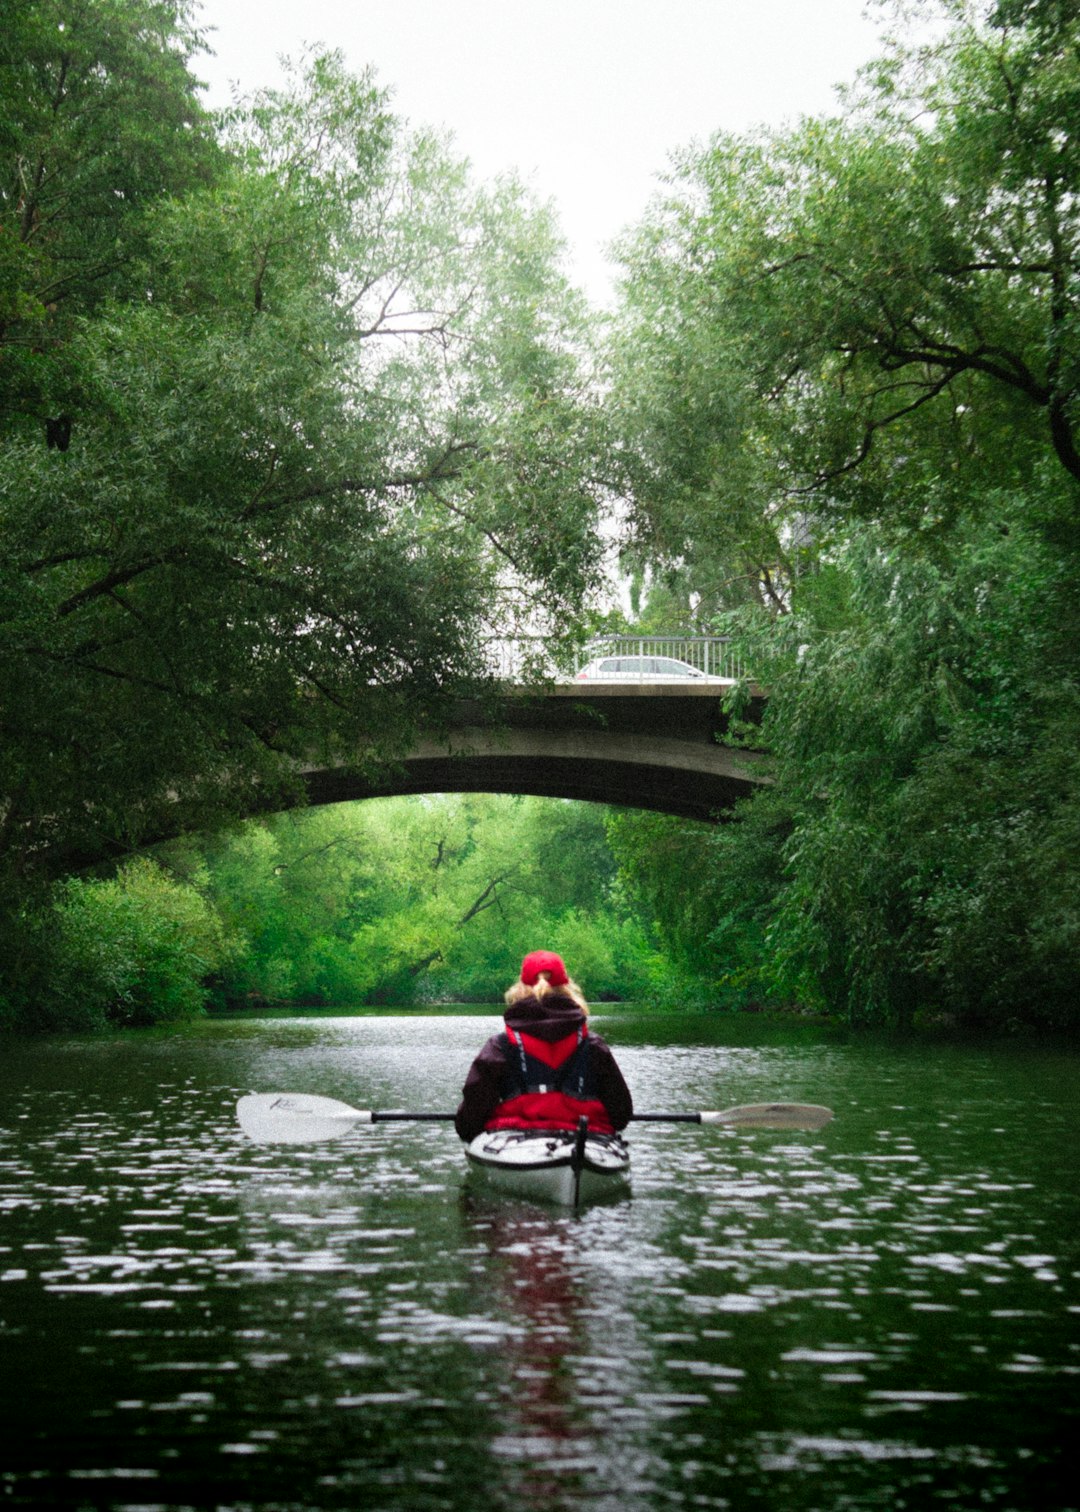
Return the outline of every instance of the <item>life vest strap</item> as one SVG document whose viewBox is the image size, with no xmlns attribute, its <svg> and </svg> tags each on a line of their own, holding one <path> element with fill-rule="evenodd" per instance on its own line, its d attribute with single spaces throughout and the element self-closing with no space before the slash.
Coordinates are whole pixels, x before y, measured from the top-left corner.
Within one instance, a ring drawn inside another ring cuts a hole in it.
<svg viewBox="0 0 1080 1512">
<path fill-rule="evenodd" d="M 527 1056 L 539 1061 L 554 1070 L 563 1067 L 567 1070 L 576 1050 L 581 1046 L 587 1034 L 586 1026 L 582 1023 L 570 1034 L 557 1041 L 547 1041 L 506 1026 L 507 1039 L 517 1049 L 523 1082 L 528 1082 Z M 561 1085 L 561 1079 L 556 1078 L 556 1085 Z"/>
<path fill-rule="evenodd" d="M 512 1084 L 486 1124 L 489 1128 L 575 1130 L 582 1115 L 588 1118 L 590 1131 L 600 1134 L 614 1133 L 609 1115 L 602 1101 L 586 1093 L 587 1077 L 582 1057 L 588 1029 L 582 1022 L 575 1032 L 558 1041 L 545 1041 L 506 1026 L 506 1052 L 510 1068 L 513 1064 L 513 1050 L 517 1051 L 518 1067 L 517 1086 Z M 574 1071 L 577 1096 L 563 1089 Z M 553 1073 L 550 1080 L 539 1081 L 547 1067 Z"/>
</svg>

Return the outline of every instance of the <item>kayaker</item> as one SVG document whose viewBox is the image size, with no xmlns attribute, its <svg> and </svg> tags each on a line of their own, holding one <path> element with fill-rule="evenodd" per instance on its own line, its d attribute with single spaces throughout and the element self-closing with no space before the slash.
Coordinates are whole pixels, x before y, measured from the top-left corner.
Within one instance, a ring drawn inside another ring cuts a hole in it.
<svg viewBox="0 0 1080 1512">
<path fill-rule="evenodd" d="M 560 956 L 550 951 L 534 951 L 524 958 L 519 979 L 505 993 L 504 1032 L 489 1038 L 468 1071 L 454 1125 L 460 1137 L 468 1143 L 486 1129 L 576 1129 L 580 1115 L 588 1117 L 590 1133 L 611 1134 L 624 1129 L 633 1112 L 631 1095 L 610 1047 L 587 1026 L 588 1006 L 580 988 L 570 979 Z"/>
</svg>

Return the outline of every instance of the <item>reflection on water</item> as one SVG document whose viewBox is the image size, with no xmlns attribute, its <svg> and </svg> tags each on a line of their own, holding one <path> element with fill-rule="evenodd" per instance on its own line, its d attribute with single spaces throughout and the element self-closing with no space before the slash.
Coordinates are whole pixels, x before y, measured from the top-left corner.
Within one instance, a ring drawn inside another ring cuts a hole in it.
<svg viewBox="0 0 1080 1512">
<path fill-rule="evenodd" d="M 686 1021 L 703 1043 L 662 1044 L 646 1019 L 605 1024 L 642 1109 L 680 1109 L 776 1099 L 831 1103 L 837 1121 L 814 1135 L 650 1125 L 634 1129 L 634 1197 L 571 1216 L 471 1191 L 457 1140 L 445 1126 L 378 1124 L 327 1146 L 268 1148 L 247 1144 L 234 1123 L 235 1098 L 249 1090 L 316 1091 L 366 1107 L 451 1108 L 474 1050 L 492 1026 L 481 1018 L 383 1018 L 211 1023 L 173 1034 L 9 1047 L 0 1070 L 0 1354 L 7 1439 L 0 1476 L 8 1505 L 429 1509 L 853 1508 L 907 1506 L 1076 1507 L 1063 1452 L 1076 1407 L 1078 1307 L 1075 1058 L 1046 1050 L 889 1050 L 817 1043 L 710 1045 L 708 1022 Z"/>
</svg>

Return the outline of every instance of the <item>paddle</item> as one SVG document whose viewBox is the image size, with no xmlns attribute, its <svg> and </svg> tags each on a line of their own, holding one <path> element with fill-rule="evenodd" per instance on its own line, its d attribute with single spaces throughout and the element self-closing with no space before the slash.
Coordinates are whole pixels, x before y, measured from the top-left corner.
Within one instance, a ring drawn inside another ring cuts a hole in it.
<svg viewBox="0 0 1080 1512">
<path fill-rule="evenodd" d="M 309 1094 L 270 1094 L 244 1095 L 237 1104 L 237 1116 L 244 1133 L 259 1143 L 307 1144 L 321 1142 L 341 1136 L 359 1124 L 394 1121 L 452 1122 L 454 1113 L 436 1113 L 358 1110 L 333 1098 Z M 832 1109 L 815 1105 L 770 1103 L 735 1107 L 724 1110 L 681 1113 L 634 1113 L 633 1121 L 708 1124 L 747 1129 L 816 1130 L 833 1119 Z"/>
</svg>

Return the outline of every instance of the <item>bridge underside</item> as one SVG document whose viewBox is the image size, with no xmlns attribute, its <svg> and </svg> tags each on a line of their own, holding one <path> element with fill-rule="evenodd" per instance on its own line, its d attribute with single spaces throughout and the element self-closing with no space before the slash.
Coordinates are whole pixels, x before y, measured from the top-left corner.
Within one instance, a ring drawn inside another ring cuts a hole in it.
<svg viewBox="0 0 1080 1512">
<path fill-rule="evenodd" d="M 650 810 L 713 823 L 729 816 L 736 799 L 748 795 L 752 785 L 729 778 L 684 774 L 667 769 L 605 761 L 587 762 L 538 757 L 531 759 L 484 760 L 457 758 L 410 760 L 379 782 L 341 771 L 325 771 L 307 775 L 308 798 L 315 805 L 381 797 L 449 792 L 492 792 L 578 800 Z"/>
<path fill-rule="evenodd" d="M 715 714 L 706 715 L 699 701 L 693 724 L 680 723 L 674 700 L 662 700 L 661 732 L 641 727 L 641 701 L 632 720 L 607 704 L 599 721 L 595 705 L 582 707 L 581 699 L 572 707 L 564 702 L 554 706 L 557 719 L 520 715 L 512 728 L 463 727 L 445 740 L 426 742 L 398 764 L 375 775 L 345 768 L 313 770 L 305 774 L 311 802 L 318 804 L 401 795 L 443 792 L 495 792 L 569 799 L 645 809 L 708 822 L 723 821 L 738 799 L 748 796 L 763 779 L 758 754 L 726 747 L 717 740 Z"/>
</svg>

